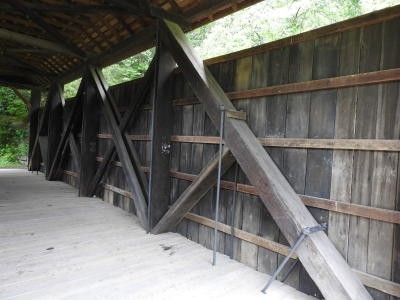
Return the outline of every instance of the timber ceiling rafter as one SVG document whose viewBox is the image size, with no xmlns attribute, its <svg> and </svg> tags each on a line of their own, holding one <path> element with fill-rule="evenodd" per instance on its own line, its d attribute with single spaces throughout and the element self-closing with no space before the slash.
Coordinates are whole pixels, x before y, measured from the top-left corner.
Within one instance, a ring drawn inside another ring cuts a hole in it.
<svg viewBox="0 0 400 300">
<path fill-rule="evenodd" d="M 103 67 L 121 60 L 155 45 L 156 23 L 156 18 L 163 18 L 179 24 L 186 31 L 193 29 L 256 3 L 261 0 L 142 0 L 138 1 L 116 0 L 87 0 L 65 1 L 39 0 L 5 0 L 0 3 L 0 60 L 4 62 L 7 57 L 7 64 L 2 63 L 0 69 L 4 68 L 3 73 L 0 77 L 2 85 L 15 86 L 30 86 L 42 88 L 48 88 L 53 80 L 64 83 L 82 76 L 85 66 L 92 65 Z M 9 74 L 4 70 L 10 70 L 15 67 L 29 69 L 27 73 Z"/>
</svg>

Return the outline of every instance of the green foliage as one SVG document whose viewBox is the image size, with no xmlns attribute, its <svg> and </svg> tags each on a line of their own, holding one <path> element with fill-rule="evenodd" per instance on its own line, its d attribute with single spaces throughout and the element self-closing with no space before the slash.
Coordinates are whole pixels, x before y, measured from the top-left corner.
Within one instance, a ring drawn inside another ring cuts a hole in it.
<svg viewBox="0 0 400 300">
<path fill-rule="evenodd" d="M 81 82 L 81 78 L 79 78 L 75 80 L 64 85 L 64 98 L 66 99 L 75 97 L 78 90 L 79 86 Z"/>
<path fill-rule="evenodd" d="M 229 53 L 252 47 L 269 42 L 351 18 L 376 10 L 390 6 L 400 4 L 400 0 L 331 0 L 327 1 L 315 0 L 274 0 L 272 1 L 263 1 L 255 5 L 207 25 L 206 28 L 200 28 L 188 33 L 188 37 L 197 53 L 204 59 Z"/>
<path fill-rule="evenodd" d="M 152 48 L 128 58 L 122 61 L 107 67 L 102 70 L 104 76 L 106 80 L 109 85 L 113 85 L 132 80 L 138 78 L 142 77 L 146 71 L 154 55 L 155 50 L 156 49 Z"/>
<path fill-rule="evenodd" d="M 19 158 L 27 154 L 28 149 L 27 136 L 27 129 L 28 111 L 25 105 L 14 93 L 10 88 L 0 87 L 0 167 L 20 165 Z M 20 91 L 23 95 L 29 99 L 29 92 L 25 91 Z"/>
</svg>

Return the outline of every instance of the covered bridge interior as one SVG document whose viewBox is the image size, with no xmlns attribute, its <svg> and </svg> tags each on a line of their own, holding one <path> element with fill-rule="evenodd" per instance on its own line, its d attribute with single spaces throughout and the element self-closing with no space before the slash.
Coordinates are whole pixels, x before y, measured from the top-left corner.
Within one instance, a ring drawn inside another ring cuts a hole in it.
<svg viewBox="0 0 400 300">
<path fill-rule="evenodd" d="M 400 295 L 400 84 L 400 7 L 396 6 L 249 49 L 202 61 L 196 55 L 185 36 L 185 32 L 258 2 L 253 0 L 210 1 L 206 0 L 90 1 L 11 0 L 0 2 L 0 85 L 31 90 L 29 170 L 43 172 L 48 181 L 63 181 L 77 188 L 80 197 L 96 197 L 119 207 L 135 217 L 142 228 L 153 235 L 176 232 L 201 245 L 226 255 L 262 273 L 272 274 L 306 230 L 327 222 L 327 229 L 306 235 L 284 269 L 292 269 L 284 282 L 304 293 L 326 299 L 399 299 Z M 143 78 L 109 87 L 101 72 L 102 68 L 151 47 L 156 47 L 155 57 Z M 63 84 L 82 76 L 77 95 L 71 99 L 64 99 Z M 87 198 L 79 198 L 70 203 L 89 203 Z M 47 92 L 46 105 L 40 106 L 41 96 Z M 224 146 L 220 153 L 219 146 L 221 133 Z M 284 277 L 285 270 L 276 279 Z"/>
</svg>

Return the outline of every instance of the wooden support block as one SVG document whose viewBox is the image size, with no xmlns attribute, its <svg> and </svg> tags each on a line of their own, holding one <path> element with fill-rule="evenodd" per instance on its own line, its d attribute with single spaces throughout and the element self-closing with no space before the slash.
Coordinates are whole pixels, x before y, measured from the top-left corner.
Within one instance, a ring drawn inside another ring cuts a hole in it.
<svg viewBox="0 0 400 300">
<path fill-rule="evenodd" d="M 239 111 L 233 110 L 227 110 L 225 113 L 226 118 L 231 118 L 241 120 L 246 120 L 246 112 Z"/>
<path fill-rule="evenodd" d="M 260 197 L 290 244 L 293 245 L 305 227 L 318 225 L 317 223 L 296 194 L 244 121 L 227 118 L 226 123 L 225 142 L 235 157 L 252 184 L 259 190 Z M 372 299 L 367 291 L 323 232 L 319 232 L 307 237 L 297 251 L 298 255 L 302 263 L 326 299 Z M 195 55 L 182 31 L 179 26 L 163 19 L 161 23 L 161 38 L 180 67 L 186 79 L 190 82 L 195 94 L 204 105 L 208 115 L 217 128 L 219 122 L 219 109 L 221 105 L 231 110 L 235 109 L 230 101 L 209 71 Z"/>
</svg>

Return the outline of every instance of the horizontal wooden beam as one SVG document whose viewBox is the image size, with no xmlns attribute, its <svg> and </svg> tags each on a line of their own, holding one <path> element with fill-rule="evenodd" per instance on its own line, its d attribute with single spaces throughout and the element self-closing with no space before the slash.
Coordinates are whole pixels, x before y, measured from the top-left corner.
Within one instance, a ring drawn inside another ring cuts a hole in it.
<svg viewBox="0 0 400 300">
<path fill-rule="evenodd" d="M 400 81 L 400 68 L 396 68 L 394 69 L 382 70 L 365 73 L 327 78 L 303 82 L 291 83 L 240 91 L 228 92 L 226 94 L 230 100 L 245 100 L 271 96 L 289 94 L 309 92 L 322 90 L 343 88 L 367 85 L 379 84 L 397 81 Z M 200 101 L 195 97 L 188 97 L 186 98 L 176 99 L 173 103 L 178 106 L 183 105 L 189 105 L 200 104 Z"/>
<path fill-rule="evenodd" d="M 378 277 L 358 270 L 352 269 L 352 270 L 359 278 L 364 285 L 378 290 L 396 297 L 400 297 L 400 284 L 395 282 Z M 240 229 L 234 228 L 233 232 L 235 237 L 261 247 L 286 256 L 290 250 L 289 247 L 254 234 L 249 233 Z M 215 221 L 199 215 L 189 213 L 185 215 L 185 219 L 213 228 L 215 225 Z M 131 199 L 133 198 L 133 194 L 128 191 L 119 188 L 108 184 L 103 183 L 102 186 L 105 189 Z M 231 226 L 218 222 L 217 225 L 218 230 L 227 234 L 232 234 Z M 64 173 L 73 177 L 78 177 L 76 172 L 64 170 Z M 293 253 L 292 259 L 297 259 L 297 255 Z"/>
<path fill-rule="evenodd" d="M 291 138 L 259 138 L 262 145 L 269 147 L 299 148 L 322 149 L 345 150 L 374 151 L 389 151 L 396 152 L 400 151 L 400 140 L 367 139 L 313 139 Z"/>
<path fill-rule="evenodd" d="M 0 39 L 8 40 L 19 43 L 19 44 L 28 45 L 64 54 L 76 56 L 76 54 L 72 51 L 63 45 L 50 41 L 37 38 L 17 32 L 10 31 L 2 28 L 0 28 Z"/>
<path fill-rule="evenodd" d="M 236 228 L 234 228 L 233 232 L 235 237 L 248 242 L 262 247 L 285 256 L 288 255 L 291 249 L 287 246 L 281 244 L 261 237 Z M 215 221 L 205 217 L 195 214 L 191 213 L 187 213 L 184 217 L 185 219 L 213 228 L 215 227 Z M 217 228 L 218 230 L 227 234 L 231 234 L 232 230 L 232 227 L 221 222 L 217 222 Z M 294 254 L 290 257 L 293 259 L 297 259 L 298 258 L 296 254 Z"/>
<path fill-rule="evenodd" d="M 309 196 L 307 195 L 298 194 L 304 204 L 309 207 L 319 208 L 335 212 L 357 216 L 376 220 L 396 224 L 400 224 L 400 211 L 367 206 L 329 199 Z M 169 177 L 187 181 L 194 181 L 198 175 L 175 171 L 169 170 Z M 236 191 L 243 193 L 258 196 L 258 192 L 254 186 L 240 183 L 236 185 Z M 223 180 L 221 182 L 221 188 L 228 190 L 234 190 L 234 182 Z M 117 161 L 112 162 L 115 166 L 122 167 L 121 163 Z M 149 167 L 142 167 L 144 172 L 149 172 Z M 97 161 L 102 161 L 102 157 L 97 156 Z"/>
<path fill-rule="evenodd" d="M 78 178 L 78 176 L 77 172 L 72 171 L 68 170 L 63 170 L 63 173 L 72 177 L 77 178 Z"/>
<path fill-rule="evenodd" d="M 373 151 L 389 151 L 396 152 L 400 151 L 400 140 L 365 139 L 316 139 L 294 138 L 257 138 L 263 146 L 272 147 L 292 148 L 319 149 L 348 150 Z M 216 144 L 220 143 L 218 137 L 208 136 L 171 136 L 171 141 L 175 142 L 192 143 Z"/>
<path fill-rule="evenodd" d="M 111 191 L 128 198 L 133 199 L 133 193 L 130 192 L 114 186 L 103 182 L 102 181 L 100 185 L 105 189 Z"/>
<path fill-rule="evenodd" d="M 268 147 L 292 148 L 313 149 L 322 149 L 345 150 L 374 151 L 379 151 L 400 152 L 400 140 L 367 139 L 317 139 L 295 138 L 258 138 L 262 145 Z M 190 143 L 213 144 L 219 144 L 219 138 L 215 136 L 187 136 L 173 135 L 170 140 L 171 142 Z M 128 135 L 128 139 L 135 141 L 152 141 L 149 135 Z M 97 137 L 103 139 L 111 139 L 113 135 L 104 133 L 102 134 L 98 134 Z"/>
<path fill-rule="evenodd" d="M 318 208 L 336 212 L 358 216 L 373 219 L 390 223 L 400 224 L 400 211 L 396 211 L 387 209 L 384 209 L 362 205 L 343 202 L 330 199 L 321 198 L 298 194 L 301 199 L 306 206 Z M 254 186 L 239 183 L 236 187 L 238 192 L 259 196 L 258 192 Z M 181 180 L 192 181 L 196 179 L 197 175 L 174 171 L 170 171 L 170 176 Z M 234 183 L 230 181 L 223 181 L 221 183 L 221 188 L 229 190 L 234 190 Z"/>
</svg>

